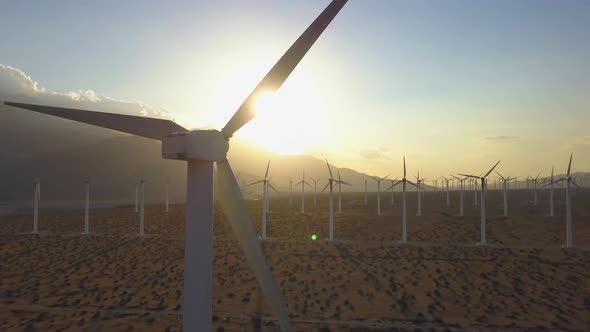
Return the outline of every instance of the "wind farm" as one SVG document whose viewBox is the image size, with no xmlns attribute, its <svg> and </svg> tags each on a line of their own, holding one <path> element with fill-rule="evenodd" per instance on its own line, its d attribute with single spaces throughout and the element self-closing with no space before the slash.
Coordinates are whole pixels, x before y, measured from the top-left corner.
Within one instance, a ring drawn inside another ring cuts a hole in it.
<svg viewBox="0 0 590 332">
<path fill-rule="evenodd" d="M 193 3 L 163 8 L 160 4 L 128 4 L 84 24 L 76 18 L 87 10 L 74 3 L 69 14 L 54 12 L 63 5 L 31 11 L 31 18 L 51 13 L 76 27 L 47 26 L 43 20 L 33 26 L 66 40 L 53 45 L 21 28 L 0 60 L 0 184 L 0 330 L 5 331 L 448 331 L 498 330 L 585 331 L 589 325 L 590 279 L 590 147 L 582 110 L 587 108 L 579 92 L 587 58 L 572 55 L 590 53 L 584 44 L 557 37 L 584 30 L 584 4 L 527 8 L 527 15 L 512 15 L 508 4 L 498 3 L 498 13 L 470 3 L 456 12 L 435 3 L 368 3 L 328 0 L 267 5 Z M 545 31 L 545 23 L 566 17 L 571 24 Z M 129 26 L 117 26 L 115 17 L 134 17 Z M 48 69 L 47 63 L 72 70 L 57 73 Z M 567 116 L 555 117 L 556 106 L 564 106 Z M 18 18 L 18 5 L 9 5 L 8 11 Z M 502 53 L 497 50 L 498 35 L 502 35 Z M 564 53 L 559 44 L 578 51 Z M 95 36 L 96 42 L 82 41 L 82 37 Z M 105 96 L 84 86 L 105 90 Z M 424 21 L 431 9 L 436 17 Z M 31 55 L 46 54 L 52 61 Z"/>
</svg>

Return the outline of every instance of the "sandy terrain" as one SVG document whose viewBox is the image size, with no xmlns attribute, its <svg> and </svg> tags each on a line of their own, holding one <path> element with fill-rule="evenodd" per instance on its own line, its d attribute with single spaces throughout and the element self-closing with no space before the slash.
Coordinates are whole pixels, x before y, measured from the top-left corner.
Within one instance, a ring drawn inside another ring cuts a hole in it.
<svg viewBox="0 0 590 332">
<path fill-rule="evenodd" d="M 490 192 L 489 202 L 488 248 L 473 246 L 479 239 L 479 207 L 474 206 L 472 193 L 465 198 L 465 218 L 457 217 L 457 194 L 453 193 L 452 206 L 447 209 L 443 193 L 427 192 L 423 204 L 423 216 L 416 217 L 416 193 L 408 193 L 409 245 L 403 246 L 397 243 L 401 236 L 400 194 L 396 193 L 395 206 L 390 206 L 390 193 L 382 195 L 383 216 L 375 216 L 375 194 L 370 195 L 368 206 L 363 205 L 363 194 L 344 194 L 342 214 L 335 217 L 335 243 L 327 243 L 327 196 L 321 196 L 319 206 L 314 207 L 310 194 L 306 203 L 309 213 L 299 214 L 299 196 L 294 196 L 294 206 L 290 209 L 287 196 L 271 199 L 268 233 L 271 238 L 263 246 L 287 307 L 299 331 L 482 330 L 588 330 L 590 322 L 590 191 L 577 191 L 574 200 L 574 244 L 580 248 L 566 252 L 560 248 L 565 236 L 563 193 L 557 193 L 556 218 L 549 218 L 545 192 L 541 194 L 538 206 L 532 206 L 532 195 L 523 190 L 510 192 L 510 217 L 502 218 L 501 192 Z M 149 206 L 146 210 L 146 237 L 137 239 L 138 217 L 131 206 L 92 211 L 90 236 L 84 237 L 76 234 L 82 231 L 82 211 L 42 213 L 40 219 L 41 236 L 22 234 L 31 231 L 31 215 L 0 217 L 0 331 L 74 331 L 85 330 L 124 331 L 180 331 L 182 322 L 183 250 L 184 207 L 175 205 L 167 215 L 161 206 Z M 256 282 L 222 215 L 217 213 L 214 230 L 214 331 L 274 331 L 276 327 L 269 305 L 260 297 Z M 261 201 L 247 202 L 259 229 Z M 319 236 L 317 241 L 310 241 L 311 233 Z M 263 317 L 261 325 L 254 317 Z"/>
</svg>

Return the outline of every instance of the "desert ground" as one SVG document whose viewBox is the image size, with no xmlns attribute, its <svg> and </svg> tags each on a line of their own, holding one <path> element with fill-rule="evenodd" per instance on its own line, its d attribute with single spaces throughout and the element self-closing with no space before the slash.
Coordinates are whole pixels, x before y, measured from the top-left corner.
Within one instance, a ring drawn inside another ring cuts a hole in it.
<svg viewBox="0 0 590 332">
<path fill-rule="evenodd" d="M 267 240 L 263 246 L 283 299 L 298 331 L 485 330 L 526 330 L 587 331 L 590 326 L 590 189 L 577 189 L 573 201 L 574 250 L 564 250 L 565 218 L 563 191 L 556 191 L 556 217 L 548 217 L 548 192 L 540 192 L 538 205 L 532 203 L 532 193 L 526 190 L 510 191 L 510 217 L 502 218 L 501 191 L 490 191 L 487 199 L 489 247 L 479 247 L 479 206 L 475 206 L 472 191 L 465 196 L 465 217 L 458 217 L 458 192 L 451 192 L 451 206 L 447 207 L 444 192 L 426 192 L 423 201 L 423 216 L 416 217 L 417 193 L 408 193 L 408 245 L 401 245 L 401 193 L 396 193 L 393 207 L 390 193 L 381 194 L 383 216 L 376 216 L 376 193 L 369 193 L 369 205 L 364 205 L 363 193 L 343 193 L 343 213 L 335 216 L 335 242 L 328 242 L 327 194 L 318 195 L 318 205 L 314 206 L 311 192 L 306 195 L 306 214 L 300 214 L 300 195 L 295 193 L 290 207 L 288 193 L 271 198 Z M 31 235 L 32 215 L 0 216 L 0 331 L 180 331 L 182 326 L 184 221 L 184 205 L 175 205 L 165 214 L 163 205 L 147 205 L 146 210 L 146 237 L 137 237 L 138 217 L 132 206 L 123 204 L 113 208 L 91 210 L 91 235 L 82 237 L 83 211 L 49 211 L 41 209 L 38 235 Z M 276 331 L 277 325 L 269 305 L 260 293 L 254 276 L 220 211 L 216 210 L 214 233 L 213 323 L 215 331 Z M 253 219 L 260 232 L 261 200 L 247 200 Z"/>
</svg>

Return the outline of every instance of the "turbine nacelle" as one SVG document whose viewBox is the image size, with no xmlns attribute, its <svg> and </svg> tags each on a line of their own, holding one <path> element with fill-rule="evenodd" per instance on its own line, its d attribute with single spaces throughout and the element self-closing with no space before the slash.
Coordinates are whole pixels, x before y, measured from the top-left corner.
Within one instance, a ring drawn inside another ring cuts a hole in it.
<svg viewBox="0 0 590 332">
<path fill-rule="evenodd" d="M 229 149 L 229 143 L 226 139 L 221 131 L 215 130 L 194 130 L 196 131 L 178 132 L 174 132 L 169 134 L 162 139 L 162 157 L 166 159 L 186 160 L 221 161 L 226 160 L 226 155 Z"/>
</svg>

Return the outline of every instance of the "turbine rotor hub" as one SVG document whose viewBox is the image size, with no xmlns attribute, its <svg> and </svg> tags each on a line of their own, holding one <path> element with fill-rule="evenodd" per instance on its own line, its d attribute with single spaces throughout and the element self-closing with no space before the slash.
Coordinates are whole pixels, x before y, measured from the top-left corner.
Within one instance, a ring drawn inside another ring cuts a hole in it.
<svg viewBox="0 0 590 332">
<path fill-rule="evenodd" d="M 162 143 L 162 157 L 166 159 L 185 160 L 224 161 L 226 157 L 229 147 L 229 143 L 221 132 L 217 130 L 197 130 L 185 132 L 175 132 L 170 134 L 163 138 Z"/>
</svg>

